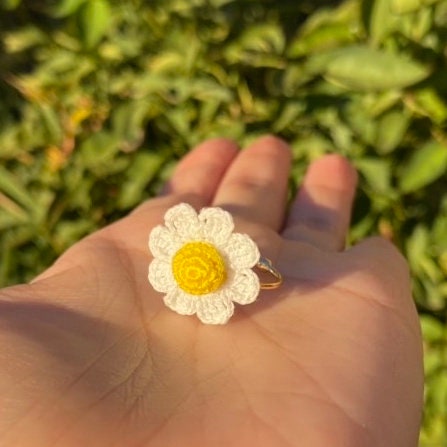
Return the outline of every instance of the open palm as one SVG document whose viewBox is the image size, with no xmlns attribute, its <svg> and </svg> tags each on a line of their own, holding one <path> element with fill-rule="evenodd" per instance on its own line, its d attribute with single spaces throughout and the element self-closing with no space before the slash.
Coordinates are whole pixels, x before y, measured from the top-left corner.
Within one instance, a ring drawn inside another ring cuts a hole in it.
<svg viewBox="0 0 447 447">
<path fill-rule="evenodd" d="M 126 218 L 86 238 L 66 252 L 55 265 L 29 285 L 15 286 L 0 292 L 0 446 L 15 447 L 89 447 L 252 446 L 263 447 L 376 446 L 405 447 L 417 445 L 422 393 L 421 341 L 405 263 L 390 243 L 376 237 L 344 251 L 344 244 L 356 182 L 355 172 L 343 158 L 329 155 L 312 164 L 287 217 L 285 213 L 290 152 L 284 142 L 267 136 L 240 153 L 232 142 L 218 138 L 202 144 L 181 161 L 163 196 L 144 203 Z M 188 202 L 196 208 L 219 205 L 233 213 L 237 231 L 249 234 L 257 243 L 262 254 L 271 259 L 284 276 L 284 285 L 275 291 L 263 291 L 254 305 L 238 306 L 228 325 L 204 326 L 195 316 L 180 316 L 163 306 L 162 295 L 153 290 L 146 279 L 150 256 L 146 243 L 151 228 L 161 223 L 167 209 L 179 202 Z"/>
</svg>

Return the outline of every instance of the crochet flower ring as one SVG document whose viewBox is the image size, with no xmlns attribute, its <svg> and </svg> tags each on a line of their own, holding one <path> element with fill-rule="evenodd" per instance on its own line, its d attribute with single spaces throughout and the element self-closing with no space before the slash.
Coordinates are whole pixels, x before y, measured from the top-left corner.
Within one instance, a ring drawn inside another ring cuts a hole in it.
<svg viewBox="0 0 447 447">
<path fill-rule="evenodd" d="M 149 267 L 149 281 L 156 291 L 164 293 L 164 303 L 171 309 L 182 315 L 196 314 L 203 323 L 212 324 L 226 324 L 234 312 L 234 303 L 245 305 L 255 301 L 261 289 L 272 289 L 280 286 L 283 278 L 268 259 L 261 257 L 257 246 L 247 234 L 233 233 L 234 225 L 231 214 L 218 207 L 204 208 L 198 213 L 189 204 L 183 203 L 169 209 L 164 216 L 165 224 L 156 227 L 150 232 L 149 247 L 154 257 Z M 262 283 L 256 273 L 252 270 L 255 266 L 275 277 L 273 282 Z"/>
</svg>

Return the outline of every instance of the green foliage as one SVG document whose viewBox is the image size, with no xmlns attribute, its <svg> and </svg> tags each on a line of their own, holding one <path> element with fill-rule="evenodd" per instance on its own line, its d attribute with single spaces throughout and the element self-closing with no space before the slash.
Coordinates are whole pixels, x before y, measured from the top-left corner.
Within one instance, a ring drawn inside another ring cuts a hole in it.
<svg viewBox="0 0 447 447">
<path fill-rule="evenodd" d="M 400 189 L 405 193 L 412 192 L 424 187 L 445 174 L 447 167 L 447 145 L 434 141 L 430 141 L 412 154 L 410 159 L 402 171 L 400 178 Z"/>
<path fill-rule="evenodd" d="M 1 0 L 0 15 L 0 285 L 29 280 L 78 239 L 124 214 L 159 188 L 177 159 L 203 139 L 218 135 L 234 138 L 242 145 L 267 132 L 274 132 L 289 140 L 293 147 L 295 187 L 308 162 L 326 152 L 339 152 L 350 158 L 362 174 L 350 242 L 377 232 L 393 239 L 409 259 L 424 334 L 426 369 L 426 408 L 420 446 L 447 446 L 447 332 L 446 328 L 447 306 L 447 96 L 445 46 L 447 23 L 447 0 L 346 0 L 338 4 L 330 1 L 170 0 L 132 0 L 125 2 L 114 0 Z"/>
<path fill-rule="evenodd" d="M 392 53 L 388 51 L 379 50 L 362 45 L 352 45 L 343 47 L 313 56 L 310 60 L 310 65 L 318 70 L 328 81 L 353 91 L 373 92 L 394 89 L 401 89 L 425 79 L 429 73 L 429 69 L 411 59 L 404 57 L 397 53 Z"/>
</svg>

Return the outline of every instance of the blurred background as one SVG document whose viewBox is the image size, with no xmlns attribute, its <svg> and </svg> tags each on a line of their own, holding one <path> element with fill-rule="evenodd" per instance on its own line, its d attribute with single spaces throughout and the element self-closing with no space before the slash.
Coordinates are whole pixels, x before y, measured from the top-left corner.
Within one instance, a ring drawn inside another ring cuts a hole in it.
<svg viewBox="0 0 447 447">
<path fill-rule="evenodd" d="M 145 198 L 155 194 L 179 158 L 200 141 L 213 136 L 232 137 L 243 146 L 261 134 L 272 132 L 288 140 L 293 148 L 294 164 L 290 187 L 292 195 L 308 163 L 325 152 L 337 152 L 349 157 L 362 175 L 350 235 L 350 242 L 378 233 L 394 241 L 409 260 L 424 338 L 426 383 L 424 416 L 420 447 L 447 447 L 447 0 L 353 0 L 337 1 L 255 0 L 0 0 L 0 287 L 29 280 L 78 239 L 127 213 Z"/>
</svg>

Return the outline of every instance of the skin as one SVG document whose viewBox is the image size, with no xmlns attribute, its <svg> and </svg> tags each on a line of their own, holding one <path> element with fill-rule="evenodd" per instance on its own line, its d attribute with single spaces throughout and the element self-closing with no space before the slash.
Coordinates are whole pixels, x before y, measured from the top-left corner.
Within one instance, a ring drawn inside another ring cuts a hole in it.
<svg viewBox="0 0 447 447">
<path fill-rule="evenodd" d="M 129 216 L 89 236 L 69 249 L 57 262 L 31 283 L 1 290 L 0 299 L 0 444 L 10 447 L 191 446 L 323 447 L 416 446 L 421 415 L 423 382 L 421 338 L 406 262 L 390 242 L 375 236 L 345 250 L 345 241 L 357 177 L 349 162 L 337 155 L 328 155 L 311 164 L 287 216 L 285 210 L 291 154 L 286 142 L 266 135 L 241 152 L 234 142 L 220 138 L 207 141 L 183 158 L 162 196 L 142 204 Z M 163 222 L 165 210 L 180 202 L 188 202 L 198 209 L 204 206 L 221 206 L 234 214 L 237 232 L 248 233 L 284 276 L 282 288 L 263 292 L 254 304 L 236 307 L 235 314 L 227 325 L 216 326 L 202 325 L 195 316 L 181 316 L 164 307 L 161 296 L 147 282 L 147 270 L 151 257 L 147 247 L 149 229 Z"/>
</svg>

